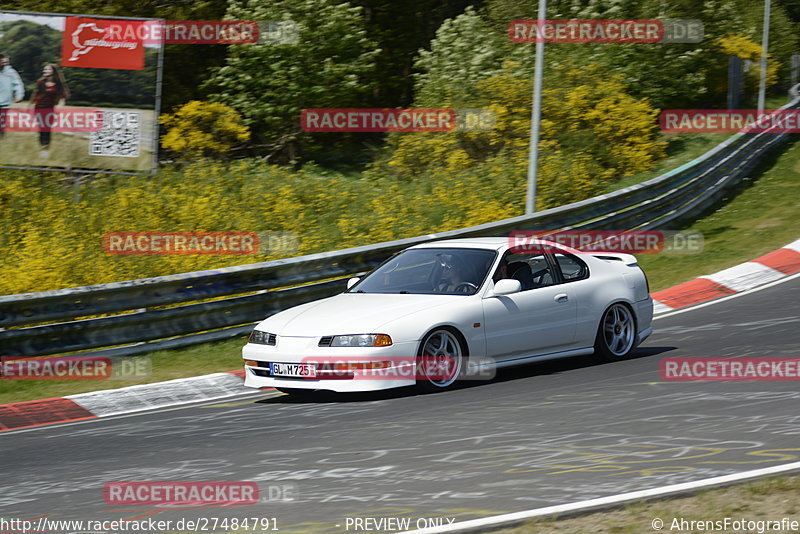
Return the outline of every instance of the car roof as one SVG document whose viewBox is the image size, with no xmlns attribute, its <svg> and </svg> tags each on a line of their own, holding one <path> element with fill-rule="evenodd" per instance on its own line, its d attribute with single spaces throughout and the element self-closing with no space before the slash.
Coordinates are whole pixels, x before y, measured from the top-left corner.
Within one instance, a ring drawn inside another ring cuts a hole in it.
<svg viewBox="0 0 800 534">
<path fill-rule="evenodd" d="M 478 248 L 490 250 L 500 250 L 520 246 L 520 243 L 515 242 L 513 237 L 505 236 L 499 236 L 495 237 L 479 237 L 451 239 L 428 242 L 409 247 L 413 249 L 422 248 L 439 248 L 443 247 L 462 248 Z M 549 244 L 555 249 L 574 254 L 579 252 L 579 251 L 565 245 L 543 239 L 533 239 L 540 244 Z"/>
<path fill-rule="evenodd" d="M 416 245 L 410 248 L 438 248 L 443 247 L 466 248 L 482 248 L 492 250 L 497 250 L 509 244 L 509 236 L 499 236 L 497 237 L 483 237 L 463 238 L 434 241 Z"/>
</svg>

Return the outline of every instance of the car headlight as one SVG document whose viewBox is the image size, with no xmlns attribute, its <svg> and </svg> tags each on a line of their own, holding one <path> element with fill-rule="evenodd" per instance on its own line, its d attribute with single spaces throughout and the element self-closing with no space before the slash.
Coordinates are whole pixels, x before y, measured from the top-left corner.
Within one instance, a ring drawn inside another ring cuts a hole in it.
<svg viewBox="0 0 800 534">
<path fill-rule="evenodd" d="M 330 346 L 335 347 L 376 347 L 392 345 L 392 340 L 390 336 L 386 334 L 361 334 L 357 335 L 345 335 L 333 336 Z"/>
<path fill-rule="evenodd" d="M 257 344 L 272 345 L 276 345 L 276 335 L 272 333 L 257 330 L 253 330 L 249 338 L 249 343 Z"/>
</svg>

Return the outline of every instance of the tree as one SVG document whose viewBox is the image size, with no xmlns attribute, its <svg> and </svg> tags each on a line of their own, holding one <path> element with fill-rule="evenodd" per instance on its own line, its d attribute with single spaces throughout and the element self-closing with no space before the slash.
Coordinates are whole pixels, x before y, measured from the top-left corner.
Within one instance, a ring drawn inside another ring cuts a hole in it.
<svg viewBox="0 0 800 534">
<path fill-rule="evenodd" d="M 786 10 L 787 14 L 791 20 L 795 23 L 800 23 L 800 0 L 780 0 L 778 3 Z"/>
<path fill-rule="evenodd" d="M 456 106 L 469 106 L 477 95 L 476 83 L 500 71 L 502 61 L 506 55 L 504 37 L 499 35 L 470 7 L 464 13 L 452 19 L 446 20 L 436 32 L 436 38 L 430 43 L 430 50 L 421 49 L 413 67 L 419 72 L 415 76 L 415 95 L 414 104 L 421 107 L 441 105 L 445 103 Z"/>
<path fill-rule="evenodd" d="M 760 43 L 764 3 L 747 0 L 591 0 L 580 2 L 568 0 L 554 0 L 548 4 L 547 18 L 554 19 L 698 19 L 704 22 L 704 38 L 700 43 L 628 44 L 552 44 L 547 46 L 547 64 L 551 65 L 567 62 L 602 65 L 605 70 L 622 76 L 632 96 L 647 98 L 657 108 L 724 107 L 724 98 L 720 100 L 719 85 L 720 71 L 724 80 L 728 60 L 718 45 L 718 39 L 730 34 L 743 34 Z M 788 78 L 786 67 L 789 55 L 796 52 L 800 39 L 782 6 L 773 2 L 770 36 L 770 54 L 785 66 L 779 74 L 782 79 Z M 483 14 L 496 33 L 504 33 L 511 20 L 523 18 L 537 19 L 535 3 L 520 3 L 513 0 L 488 0 Z M 517 45 L 509 52 L 532 70 L 533 60 L 532 45 Z"/>
<path fill-rule="evenodd" d="M 382 49 L 376 60 L 376 68 L 369 80 L 373 89 L 371 103 L 380 107 L 408 106 L 414 100 L 413 87 L 414 59 L 419 49 L 428 46 L 443 22 L 460 14 L 470 6 L 479 6 L 483 2 L 479 0 L 415 0 L 411 2 L 399 2 L 395 0 L 351 0 L 351 4 L 363 7 L 367 34 Z"/>
<path fill-rule="evenodd" d="M 255 0 L 245 4 L 232 0 L 227 15 L 231 19 L 266 21 L 293 21 L 298 27 L 298 38 L 293 42 L 271 42 L 230 47 L 226 65 L 215 70 L 208 84 L 214 91 L 213 98 L 229 105 L 241 112 L 256 141 L 266 146 L 283 161 L 298 161 L 301 143 L 310 141 L 310 136 L 301 131 L 299 121 L 301 109 L 313 108 L 363 107 L 364 98 L 371 88 L 363 82 L 373 70 L 375 58 L 380 51 L 366 36 L 360 9 L 334 0 Z"/>
<path fill-rule="evenodd" d="M 57 62 L 60 54 L 61 34 L 56 30 L 45 25 L 23 20 L 19 20 L 0 23 L 0 51 L 10 56 L 12 66 L 17 70 L 28 90 L 32 89 L 35 81 L 41 76 L 43 64 Z"/>
</svg>

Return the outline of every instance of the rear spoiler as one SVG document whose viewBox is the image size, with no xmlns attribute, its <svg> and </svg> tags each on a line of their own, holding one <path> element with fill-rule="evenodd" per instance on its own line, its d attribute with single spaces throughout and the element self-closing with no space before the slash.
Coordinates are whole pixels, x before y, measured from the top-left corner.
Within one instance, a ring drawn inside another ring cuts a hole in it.
<svg viewBox="0 0 800 534">
<path fill-rule="evenodd" d="M 620 261 L 630 266 L 637 265 L 637 259 L 633 255 L 622 253 L 603 253 L 601 254 L 593 254 L 594 257 L 604 260 L 611 261 Z"/>
</svg>

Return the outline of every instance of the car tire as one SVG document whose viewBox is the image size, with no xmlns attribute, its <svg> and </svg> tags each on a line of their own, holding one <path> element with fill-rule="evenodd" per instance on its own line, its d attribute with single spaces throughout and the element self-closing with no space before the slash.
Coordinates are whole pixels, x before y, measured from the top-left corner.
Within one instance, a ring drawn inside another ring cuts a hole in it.
<svg viewBox="0 0 800 534">
<path fill-rule="evenodd" d="M 612 305 L 604 311 L 599 324 L 594 346 L 596 356 L 602 361 L 612 361 L 626 358 L 636 346 L 637 325 L 635 316 L 630 307 L 623 303 L 619 302 Z"/>
<path fill-rule="evenodd" d="M 416 360 L 416 385 L 419 390 L 429 393 L 441 391 L 451 388 L 464 375 L 467 355 L 466 344 L 458 331 L 454 329 L 445 327 L 439 327 L 426 334 L 420 344 Z"/>
</svg>

